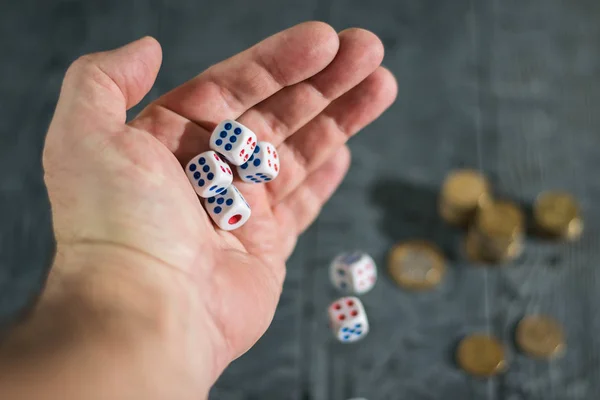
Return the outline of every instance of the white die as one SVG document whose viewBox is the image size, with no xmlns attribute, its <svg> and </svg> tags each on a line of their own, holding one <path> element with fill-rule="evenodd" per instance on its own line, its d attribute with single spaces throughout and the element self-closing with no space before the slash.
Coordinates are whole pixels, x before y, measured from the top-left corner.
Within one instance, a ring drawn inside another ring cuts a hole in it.
<svg viewBox="0 0 600 400">
<path fill-rule="evenodd" d="M 375 285 L 377 278 L 377 269 L 374 260 L 368 254 L 358 251 L 344 253 L 336 257 L 330 264 L 330 278 L 333 286 L 343 292 L 358 294 L 363 294 L 371 290 Z"/>
<path fill-rule="evenodd" d="M 268 142 L 260 141 L 257 145 L 248 161 L 236 168 L 240 179 L 248 183 L 262 183 L 270 181 L 276 178 L 279 172 L 280 166 L 279 157 L 274 145 Z"/>
<path fill-rule="evenodd" d="M 339 341 L 346 343 L 354 342 L 364 337 L 369 331 L 369 324 L 365 310 L 360 300 L 355 297 L 342 297 L 331 304 L 328 309 L 328 313 L 330 322 L 330 326 L 334 334 Z"/>
<path fill-rule="evenodd" d="M 227 163 L 219 157 L 217 153 L 213 151 L 207 151 L 198 155 L 188 162 L 185 169 L 188 177 L 197 194 L 201 197 L 206 198 L 222 192 L 232 184 L 233 176 L 231 169 Z"/>
<path fill-rule="evenodd" d="M 249 205 L 235 186 L 231 186 L 217 195 L 204 200 L 204 206 L 207 212 L 218 227 L 222 229 L 228 231 L 239 228 L 247 222 L 251 214 L 251 210 Z"/>
<path fill-rule="evenodd" d="M 210 138 L 210 148 L 219 153 L 228 161 L 234 165 L 238 166 L 249 160 L 257 144 L 257 137 L 252 131 L 243 125 L 233 120 L 224 120 L 214 130 Z"/>
</svg>

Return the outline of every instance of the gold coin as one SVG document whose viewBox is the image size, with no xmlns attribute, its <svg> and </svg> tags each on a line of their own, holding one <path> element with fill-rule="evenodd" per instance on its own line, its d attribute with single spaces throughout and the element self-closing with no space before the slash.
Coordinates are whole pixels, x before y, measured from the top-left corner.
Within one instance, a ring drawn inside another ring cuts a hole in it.
<svg viewBox="0 0 600 400">
<path fill-rule="evenodd" d="M 480 209 L 477 215 L 476 222 L 476 229 L 489 240 L 499 242 L 510 243 L 516 238 L 523 235 L 524 225 L 524 216 L 522 211 L 516 204 L 506 201 L 495 201 L 485 207 Z"/>
<path fill-rule="evenodd" d="M 467 258 L 470 262 L 477 263 L 483 263 L 487 262 L 486 257 L 482 254 L 481 247 L 479 241 L 479 237 L 474 230 L 470 229 L 465 237 L 464 249 Z"/>
<path fill-rule="evenodd" d="M 523 241 L 522 237 L 518 237 L 510 241 L 504 241 L 490 240 L 489 238 L 485 238 L 480 235 L 479 242 L 479 252 L 483 258 L 493 262 L 501 262 L 513 260 L 520 256 L 523 250 Z"/>
<path fill-rule="evenodd" d="M 429 289 L 439 284 L 445 274 L 446 264 L 445 258 L 440 250 L 433 244 L 425 241 L 417 240 L 400 243 L 393 247 L 388 258 L 388 270 L 391 276 L 397 284 L 408 289 L 419 290 Z"/>
<path fill-rule="evenodd" d="M 474 334 L 467 337 L 461 341 L 458 347 L 456 357 L 458 365 L 469 374 L 480 377 L 488 377 L 493 376 L 504 371 L 507 364 L 502 344 L 494 337 L 483 334 Z"/>
<path fill-rule="evenodd" d="M 560 354 L 566 346 L 563 331 L 561 325 L 556 321 L 550 317 L 538 315 L 528 316 L 519 322 L 516 332 L 516 341 L 522 351 L 534 357 L 550 359 Z"/>
<path fill-rule="evenodd" d="M 473 263 L 491 263 L 508 262 L 516 259 L 523 253 L 523 242 L 517 238 L 511 242 L 505 243 L 503 247 L 490 242 L 486 242 L 484 238 L 473 229 L 470 229 L 465 238 L 464 245 L 464 249 L 467 260 Z"/>
<path fill-rule="evenodd" d="M 442 219 L 448 223 L 452 225 L 467 225 L 471 213 L 467 213 L 463 211 L 454 208 L 442 199 L 438 203 L 438 211 Z"/>
<path fill-rule="evenodd" d="M 568 193 L 555 191 L 553 192 L 545 192 L 539 195 L 535 202 L 533 211 L 536 224 L 541 233 L 556 237 L 560 237 L 572 240 L 577 239 L 581 234 L 583 230 L 583 222 L 580 213 L 579 205 L 574 197 Z"/>
<path fill-rule="evenodd" d="M 523 252 L 524 248 L 524 245 L 522 240 L 514 240 L 509 246 L 505 254 L 507 260 L 513 260 L 521 256 Z"/>
<path fill-rule="evenodd" d="M 486 204 L 490 196 L 489 184 L 486 178 L 477 171 L 468 169 L 452 171 L 446 178 L 441 189 L 441 194 L 439 202 L 439 211 L 443 219 L 452 224 L 462 225 L 468 222 L 478 208 Z"/>
<path fill-rule="evenodd" d="M 473 209 L 479 206 L 484 202 L 489 193 L 489 185 L 485 177 L 475 170 L 465 169 L 451 172 L 447 177 L 442 188 L 442 195 L 445 201 L 457 208 L 464 209 Z"/>
</svg>

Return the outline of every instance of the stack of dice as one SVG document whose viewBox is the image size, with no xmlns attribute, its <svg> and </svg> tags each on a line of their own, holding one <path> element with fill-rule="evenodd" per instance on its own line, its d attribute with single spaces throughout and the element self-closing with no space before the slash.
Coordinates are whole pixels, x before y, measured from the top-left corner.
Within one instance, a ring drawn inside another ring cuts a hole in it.
<svg viewBox="0 0 600 400">
<path fill-rule="evenodd" d="M 204 207 L 216 225 L 223 230 L 229 231 L 239 228 L 247 222 L 251 214 L 250 206 L 239 191 L 233 184 L 233 173 L 229 163 L 236 167 L 239 176 L 242 181 L 249 183 L 262 183 L 270 181 L 277 177 L 280 167 L 278 155 L 274 146 L 268 142 L 258 141 L 255 133 L 243 125 L 233 120 L 225 120 L 216 127 L 210 138 L 210 150 L 197 155 L 189 161 L 185 168 L 188 177 L 196 193 L 203 198 Z"/>
<path fill-rule="evenodd" d="M 334 287 L 345 294 L 363 295 L 373 288 L 377 280 L 377 269 L 374 261 L 367 253 L 357 251 L 340 254 L 330 263 L 330 279 Z M 329 307 L 328 311 L 330 326 L 337 339 L 344 343 L 350 343 L 362 339 L 369 331 L 369 324 L 363 304 L 358 297 L 350 295 L 336 299 Z"/>
</svg>

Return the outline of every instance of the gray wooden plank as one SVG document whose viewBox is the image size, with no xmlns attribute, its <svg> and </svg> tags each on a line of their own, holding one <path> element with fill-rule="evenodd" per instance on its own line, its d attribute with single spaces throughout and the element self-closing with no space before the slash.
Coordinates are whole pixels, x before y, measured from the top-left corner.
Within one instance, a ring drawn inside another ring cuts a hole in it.
<svg viewBox="0 0 600 400">
<path fill-rule="evenodd" d="M 0 103 L 0 163 L 0 209 L 3 214 L 2 247 L 14 250 L 0 258 L 0 314 L 7 317 L 23 306 L 38 288 L 52 247 L 48 207 L 41 184 L 39 153 L 66 66 L 82 53 L 115 47 L 147 34 L 155 35 L 163 45 L 164 64 L 154 89 L 131 116 L 152 99 L 213 64 L 286 27 L 308 19 L 325 19 L 337 29 L 358 25 L 375 31 L 387 45 L 384 64 L 396 74 L 401 92 L 395 106 L 350 143 L 354 157 L 349 175 L 313 227 L 303 236 L 289 263 L 284 292 L 272 326 L 254 348 L 231 364 L 210 395 L 215 399 L 294 399 L 337 400 L 361 395 L 369 399 L 591 399 L 599 392 L 600 322 L 595 305 L 600 302 L 599 250 L 600 188 L 594 175 L 600 168 L 599 145 L 600 109 L 600 27 L 596 21 L 600 12 L 600 3 L 590 0 L 474 1 L 402 0 L 278 2 L 274 0 L 201 2 L 187 0 L 87 1 L 22 1 L 0 6 L 0 91 L 9 101 Z M 581 198 L 587 224 L 586 236 L 576 244 L 552 245 L 530 237 L 525 255 L 512 267 L 489 269 L 474 268 L 464 261 L 458 248 L 463 234 L 442 224 L 435 212 L 436 193 L 448 169 L 463 166 L 481 168 L 493 181 L 499 194 L 530 205 L 538 191 L 553 187 L 569 189 Z M 336 343 L 328 330 L 324 308 L 339 295 L 328 283 L 327 264 L 339 251 L 360 247 L 373 255 L 380 267 L 380 281 L 372 292 L 362 296 L 373 328 L 365 340 L 349 347 Z M 382 270 L 387 250 L 395 241 L 415 237 L 435 240 L 447 253 L 452 265 L 444 282 L 435 292 L 414 295 L 397 289 Z M 506 341 L 512 367 L 505 376 L 487 381 L 472 380 L 453 365 L 453 350 L 459 338 L 473 330 L 491 331 Z M 514 325 L 524 313 L 547 312 L 564 322 L 569 342 L 565 358 L 549 363 L 534 361 L 518 353 L 511 342 Z"/>
</svg>

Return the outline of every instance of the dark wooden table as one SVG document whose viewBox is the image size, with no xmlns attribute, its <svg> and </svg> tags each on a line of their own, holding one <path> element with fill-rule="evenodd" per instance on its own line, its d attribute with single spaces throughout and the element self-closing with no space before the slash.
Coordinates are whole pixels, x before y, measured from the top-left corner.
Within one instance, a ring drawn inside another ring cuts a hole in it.
<svg viewBox="0 0 600 400">
<path fill-rule="evenodd" d="M 0 311 L 4 317 L 13 314 L 37 291 L 53 249 L 47 203 L 41 177 L 40 156 L 44 135 L 54 107 L 64 70 L 79 54 L 115 47 L 147 34 L 157 37 L 164 48 L 164 63 L 155 88 L 135 112 L 152 99 L 218 61 L 279 30 L 308 19 L 326 20 L 338 29 L 357 25 L 374 31 L 383 39 L 387 51 L 384 63 L 397 75 L 400 98 L 390 110 L 350 143 L 354 156 L 350 174 L 318 220 L 303 237 L 290 261 L 283 296 L 273 324 L 260 342 L 226 371 L 210 398 L 228 400 L 256 399 L 341 400 L 362 395 L 370 400 L 469 399 L 597 399 L 600 391 L 600 249 L 598 245 L 600 213 L 600 83 L 600 3 L 596 0 L 403 0 L 203 1 L 181 0 L 94 1 L 22 0 L 0 3 L 0 212 Z M 554 187 L 571 191 L 581 200 L 586 220 L 586 235 L 574 245 L 551 245 L 530 237 L 524 256 L 514 265 L 491 269 L 468 265 L 459 251 L 463 233 L 447 228 L 436 216 L 435 205 L 438 188 L 449 169 L 466 166 L 480 169 L 490 177 L 497 193 L 529 206 L 538 192 Z M 368 251 L 378 261 L 381 277 L 374 290 L 362 297 L 373 329 L 364 340 L 353 345 L 337 344 L 328 330 L 325 309 L 337 295 L 327 279 L 327 264 L 338 252 L 356 247 Z M 452 265 L 442 285 L 432 293 L 414 294 L 399 290 L 383 272 L 385 254 L 394 241 L 412 238 L 431 239 L 444 249 Z M 524 313 L 547 312 L 565 324 L 569 349 L 562 359 L 548 363 L 531 360 L 517 352 L 512 342 L 513 328 Z M 489 331 L 506 341 L 511 367 L 504 376 L 486 381 L 470 378 L 453 364 L 453 350 L 461 336 L 474 331 Z"/>
</svg>

